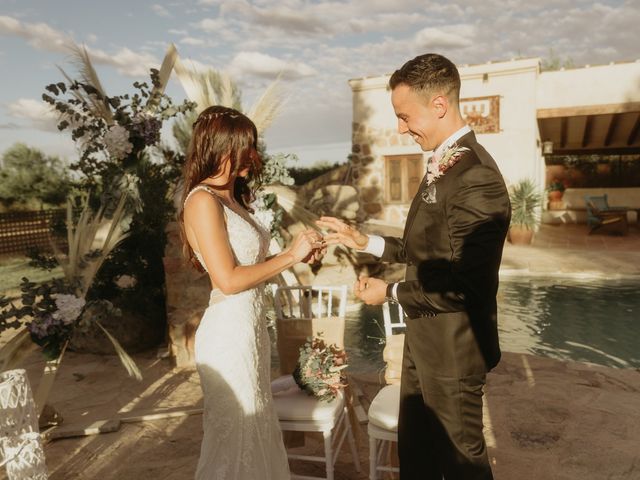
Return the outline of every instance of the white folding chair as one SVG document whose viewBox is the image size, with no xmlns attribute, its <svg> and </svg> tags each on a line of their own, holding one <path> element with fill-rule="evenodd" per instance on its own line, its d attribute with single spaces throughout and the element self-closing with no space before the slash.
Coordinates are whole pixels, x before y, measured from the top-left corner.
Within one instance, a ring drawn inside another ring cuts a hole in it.
<svg viewBox="0 0 640 480">
<path fill-rule="evenodd" d="M 272 385 L 275 407 L 283 431 L 314 432 L 322 433 L 324 440 L 324 456 L 305 455 L 288 453 L 289 459 L 325 463 L 326 477 L 313 477 L 292 474 L 292 479 L 315 480 L 319 478 L 334 480 L 334 468 L 338 454 L 346 438 L 349 444 L 356 470 L 360 472 L 360 465 L 344 396 L 341 392 L 335 400 L 327 402 L 311 396 L 297 388 L 293 377 L 289 374 L 273 381 Z M 344 320 L 346 312 L 347 286 L 290 286 L 278 287 L 275 294 L 275 306 L 278 335 L 285 334 L 290 327 L 289 333 L 299 331 L 301 325 L 306 327 L 297 340 L 300 346 L 304 343 L 306 334 L 313 335 L 318 333 L 317 329 L 323 329 L 323 337 L 328 344 L 336 343 L 340 347 L 344 348 Z M 288 363 L 282 372 L 291 371 L 297 357 L 297 350 L 294 344 L 288 344 L 289 353 L 279 348 L 281 364 Z M 279 338 L 279 347 L 283 344 L 283 339 Z"/>
<path fill-rule="evenodd" d="M 368 410 L 368 421 L 370 480 L 378 480 L 378 472 L 399 472 L 399 468 L 383 463 L 384 459 L 390 457 L 391 448 L 393 443 L 397 443 L 397 432 L 400 396 L 400 384 L 396 383 L 384 387 L 377 393 Z M 406 326 L 404 319 L 404 313 L 400 304 L 395 303 L 391 305 L 387 302 L 382 305 L 386 341 L 385 354 L 390 347 L 397 351 L 387 353 L 395 357 L 402 354 L 404 334 L 393 334 L 399 330 L 403 331 Z"/>
</svg>

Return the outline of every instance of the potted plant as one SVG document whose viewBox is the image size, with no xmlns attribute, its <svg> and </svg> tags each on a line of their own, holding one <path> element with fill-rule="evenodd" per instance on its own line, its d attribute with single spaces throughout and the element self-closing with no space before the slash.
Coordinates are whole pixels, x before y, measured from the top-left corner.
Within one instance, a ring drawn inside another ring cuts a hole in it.
<svg viewBox="0 0 640 480">
<path fill-rule="evenodd" d="M 565 187 L 565 185 L 558 178 L 554 178 L 552 182 L 548 185 L 548 198 L 550 202 L 556 202 L 561 201 Z"/>
<path fill-rule="evenodd" d="M 530 244 L 532 240 L 534 231 L 540 220 L 539 212 L 542 199 L 542 195 L 535 184 L 529 179 L 523 179 L 511 187 L 509 193 L 512 211 L 511 224 L 509 230 L 509 239 L 512 244 Z"/>
</svg>

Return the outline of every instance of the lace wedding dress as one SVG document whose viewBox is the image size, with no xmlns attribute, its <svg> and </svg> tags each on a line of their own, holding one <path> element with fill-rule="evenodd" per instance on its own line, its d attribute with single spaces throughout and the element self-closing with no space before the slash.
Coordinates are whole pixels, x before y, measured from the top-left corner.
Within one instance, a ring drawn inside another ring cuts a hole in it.
<svg viewBox="0 0 640 480">
<path fill-rule="evenodd" d="M 265 316 L 263 298 L 263 285 L 227 297 L 216 289 L 211 292 L 210 301 L 195 335 L 195 358 L 204 396 L 203 428 L 204 434 L 196 476 L 196 480 L 285 480 L 290 478 L 289 467 L 277 416 L 274 409 L 270 384 L 270 343 Z M 225 212 L 229 241 L 237 263 L 242 266 L 264 261 L 270 241 L 268 232 L 256 223 L 248 212 L 236 212 L 220 200 Z M 196 190 L 205 190 L 218 198 L 217 194 L 205 186 L 199 186 L 191 191 L 185 202 Z M 204 266 L 201 256 L 195 252 L 199 261 Z"/>
</svg>

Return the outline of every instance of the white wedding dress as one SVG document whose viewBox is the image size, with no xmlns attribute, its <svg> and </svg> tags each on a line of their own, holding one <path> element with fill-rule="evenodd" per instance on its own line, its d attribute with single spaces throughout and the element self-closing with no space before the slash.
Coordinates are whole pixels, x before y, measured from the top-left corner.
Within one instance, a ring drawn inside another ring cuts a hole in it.
<svg viewBox="0 0 640 480">
<path fill-rule="evenodd" d="M 210 301 L 195 335 L 195 358 L 204 396 L 203 429 L 204 433 L 196 476 L 196 480 L 285 480 L 290 478 L 288 461 L 270 389 L 270 341 L 267 329 L 263 298 L 264 284 L 227 297 L 217 289 L 212 291 Z M 220 200 L 225 212 L 229 241 L 238 265 L 249 265 L 264 261 L 270 241 L 269 233 L 256 223 L 249 212 L 236 212 Z M 193 189 L 186 200 L 197 190 L 205 190 L 220 199 L 214 192 L 203 185 Z M 204 267 L 201 256 L 196 252 L 196 256 Z"/>
</svg>

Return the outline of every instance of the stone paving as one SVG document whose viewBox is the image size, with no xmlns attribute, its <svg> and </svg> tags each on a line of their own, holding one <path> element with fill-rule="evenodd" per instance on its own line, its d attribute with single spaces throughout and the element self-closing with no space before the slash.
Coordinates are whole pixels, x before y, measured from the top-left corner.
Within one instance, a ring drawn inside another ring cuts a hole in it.
<svg viewBox="0 0 640 480">
<path fill-rule="evenodd" d="M 640 478 L 640 390 L 640 370 L 616 369 L 507 352 L 499 365 L 488 377 L 485 425 L 490 457 L 497 480 L 554 478 L 564 480 L 598 479 L 602 478 L 631 480 Z M 116 432 L 47 442 L 45 449 L 51 479 L 129 479 L 184 480 L 193 478 L 201 439 L 201 416 L 197 414 L 122 424 Z M 67 352 L 49 401 L 65 418 L 64 426 L 85 425 L 95 420 L 130 416 L 154 411 L 178 412 L 201 407 L 201 393 L 194 369 L 174 369 L 168 360 L 156 358 L 155 351 L 134 355 L 146 378 L 140 383 L 128 378 L 115 357 L 86 355 Z M 533 245 L 525 247 L 506 244 L 501 275 L 556 275 L 612 278 L 619 277 L 640 278 L 640 229 L 633 224 L 627 236 L 588 235 L 585 225 L 544 225 L 535 237 Z M 366 428 L 365 424 L 358 426 L 359 454 L 364 469 L 357 474 L 346 450 L 338 457 L 335 480 L 368 479 Z M 359 400 L 365 408 L 381 386 L 378 374 L 353 377 L 363 393 Z M 334 267 L 321 270 L 318 280 L 351 282 L 354 269 L 336 263 Z M 23 361 L 35 390 L 42 371 L 43 359 L 37 351 Z M 320 453 L 322 443 L 312 437 L 304 448 L 307 453 Z M 320 475 L 320 467 L 294 465 L 303 474 Z M 370 226 L 371 232 L 392 233 L 382 227 Z M 397 277 L 402 273 L 396 268 L 390 272 Z M 7 478 L 0 469 L 0 479 Z"/>
</svg>

